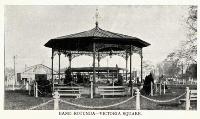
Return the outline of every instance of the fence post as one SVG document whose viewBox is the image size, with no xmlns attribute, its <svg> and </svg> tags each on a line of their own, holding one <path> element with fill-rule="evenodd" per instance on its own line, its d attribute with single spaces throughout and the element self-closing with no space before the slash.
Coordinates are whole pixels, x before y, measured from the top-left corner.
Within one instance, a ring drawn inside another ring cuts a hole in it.
<svg viewBox="0 0 200 119">
<path fill-rule="evenodd" d="M 136 89 L 136 110 L 140 110 L 140 93 L 139 89 Z"/>
<path fill-rule="evenodd" d="M 28 83 L 28 87 L 29 95 L 31 95 L 31 87 L 30 83 Z"/>
<path fill-rule="evenodd" d="M 160 96 L 162 93 L 162 85 L 160 81 Z"/>
<path fill-rule="evenodd" d="M 157 93 L 158 88 L 157 87 L 157 83 L 155 83 L 155 92 Z"/>
<path fill-rule="evenodd" d="M 38 85 L 36 81 L 35 89 L 36 93 L 35 91 L 35 96 L 37 99 L 38 95 Z"/>
<path fill-rule="evenodd" d="M 29 86 L 27 81 L 26 83 L 25 81 L 25 85 L 26 91 L 27 91 L 29 87 L 27 86 Z"/>
<path fill-rule="evenodd" d="M 185 109 L 188 110 L 189 110 L 190 106 L 190 92 L 189 87 L 186 87 L 186 102 Z"/>
<path fill-rule="evenodd" d="M 34 96 L 36 96 L 35 85 L 35 81 L 33 87 L 34 92 Z"/>
<path fill-rule="evenodd" d="M 131 93 L 132 91 L 131 96 L 132 98 L 134 94 L 134 90 L 133 87 Z M 114 91 L 113 92 L 114 94 Z"/>
<path fill-rule="evenodd" d="M 13 81 L 12 84 L 13 82 L 12 89 L 14 92 L 15 88 L 15 82 Z M 16 79 L 12 79 L 14 80 Z"/>
<path fill-rule="evenodd" d="M 153 83 L 151 81 L 151 94 L 149 95 L 153 96 Z"/>
<path fill-rule="evenodd" d="M 164 85 L 163 93 L 165 94 L 165 89 L 166 85 L 165 80 L 163 85 Z"/>
<path fill-rule="evenodd" d="M 54 100 L 54 110 L 59 110 L 59 104 L 60 96 L 58 92 L 59 91 L 55 91 L 53 96 Z"/>
<path fill-rule="evenodd" d="M 192 77 L 191 79 L 191 83 L 192 85 L 194 81 Z"/>
</svg>

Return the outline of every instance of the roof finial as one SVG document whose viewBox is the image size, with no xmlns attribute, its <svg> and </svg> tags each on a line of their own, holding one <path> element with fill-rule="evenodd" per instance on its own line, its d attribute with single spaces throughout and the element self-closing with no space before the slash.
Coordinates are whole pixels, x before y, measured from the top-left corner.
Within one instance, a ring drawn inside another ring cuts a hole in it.
<svg viewBox="0 0 200 119">
<path fill-rule="evenodd" d="M 96 20 L 95 25 L 96 23 L 96 27 L 98 27 L 98 23 L 99 15 L 98 8 L 96 8 L 96 12 L 95 16 Z"/>
</svg>

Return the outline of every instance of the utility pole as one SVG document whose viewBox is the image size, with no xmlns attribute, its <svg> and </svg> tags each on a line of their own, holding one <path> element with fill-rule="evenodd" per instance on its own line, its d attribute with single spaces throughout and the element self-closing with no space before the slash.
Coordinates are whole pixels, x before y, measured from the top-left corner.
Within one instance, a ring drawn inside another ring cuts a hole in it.
<svg viewBox="0 0 200 119">
<path fill-rule="evenodd" d="M 182 61 L 181 68 L 182 78 L 182 82 L 184 80 L 183 75 L 183 63 Z M 187 79 L 185 79 L 186 83 L 187 85 Z"/>
<path fill-rule="evenodd" d="M 16 56 L 13 57 L 14 63 L 14 72 L 13 85 L 13 90 L 15 90 L 16 80 L 16 79 L 15 72 L 16 74 L 15 67 L 16 64 L 15 63 Z"/>
<path fill-rule="evenodd" d="M 183 61 L 182 63 L 182 79 L 183 77 Z"/>
</svg>

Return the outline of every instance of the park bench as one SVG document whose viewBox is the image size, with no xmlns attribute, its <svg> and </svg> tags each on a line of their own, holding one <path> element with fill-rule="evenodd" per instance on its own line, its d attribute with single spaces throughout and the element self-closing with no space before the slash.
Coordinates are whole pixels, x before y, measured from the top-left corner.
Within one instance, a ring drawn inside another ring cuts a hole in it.
<svg viewBox="0 0 200 119">
<path fill-rule="evenodd" d="M 189 96 L 190 102 L 194 102 L 197 101 L 197 90 L 190 90 L 190 95 Z M 186 102 L 186 99 L 180 99 L 179 102 L 182 103 Z"/>
<path fill-rule="evenodd" d="M 100 95 L 104 97 L 103 98 L 106 96 L 122 96 L 126 95 L 126 86 L 98 86 L 98 90 Z"/>
<path fill-rule="evenodd" d="M 56 92 L 57 90 L 60 96 L 76 97 L 79 98 L 81 97 L 81 89 L 84 87 L 78 86 L 56 86 L 54 87 Z"/>
</svg>

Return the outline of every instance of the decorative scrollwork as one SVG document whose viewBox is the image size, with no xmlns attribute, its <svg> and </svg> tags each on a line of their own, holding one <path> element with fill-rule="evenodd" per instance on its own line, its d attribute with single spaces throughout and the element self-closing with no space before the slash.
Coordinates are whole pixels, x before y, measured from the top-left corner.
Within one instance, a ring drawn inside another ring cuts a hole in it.
<svg viewBox="0 0 200 119">
<path fill-rule="evenodd" d="M 132 54 L 132 53 L 136 53 L 140 55 L 142 58 L 142 48 L 141 48 L 134 46 L 131 47 L 132 50 L 130 51 L 130 45 L 124 45 L 108 44 L 96 44 L 96 50 L 95 48 L 96 53 L 95 54 L 95 58 L 99 61 L 107 56 L 117 55 L 125 59 L 126 60 L 130 56 L 130 52 Z M 93 53 L 91 50 L 90 52 L 86 51 L 75 51 L 59 50 L 54 50 L 53 52 L 53 56 L 55 56 L 57 54 L 61 53 L 63 54 L 71 60 L 77 57 L 84 55 L 93 57 Z M 112 50 L 112 48 L 119 48 L 116 50 Z M 110 50 L 108 49 L 109 47 L 110 49 Z"/>
</svg>

